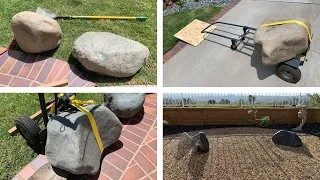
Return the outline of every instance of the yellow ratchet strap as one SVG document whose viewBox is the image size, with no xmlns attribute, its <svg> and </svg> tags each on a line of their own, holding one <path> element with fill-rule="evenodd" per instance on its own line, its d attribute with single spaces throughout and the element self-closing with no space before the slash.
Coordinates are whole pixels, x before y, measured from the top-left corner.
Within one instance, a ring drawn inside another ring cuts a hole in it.
<svg viewBox="0 0 320 180">
<path fill-rule="evenodd" d="M 309 29 L 307 25 L 301 21 L 295 20 L 285 20 L 287 21 L 282 21 L 271 23 L 261 25 L 260 27 L 265 27 L 278 25 L 287 24 L 296 23 L 303 26 L 307 30 L 310 43 L 312 42 L 311 34 L 310 33 Z"/>
<path fill-rule="evenodd" d="M 86 114 L 88 118 L 90 123 L 95 137 L 99 148 L 101 152 L 105 149 L 104 148 L 102 144 L 101 138 L 97 127 L 93 116 L 91 112 L 82 106 L 84 104 L 91 104 L 95 103 L 91 100 L 87 101 L 82 101 L 74 99 L 73 101 L 72 99 L 72 105 L 82 112 Z"/>
</svg>

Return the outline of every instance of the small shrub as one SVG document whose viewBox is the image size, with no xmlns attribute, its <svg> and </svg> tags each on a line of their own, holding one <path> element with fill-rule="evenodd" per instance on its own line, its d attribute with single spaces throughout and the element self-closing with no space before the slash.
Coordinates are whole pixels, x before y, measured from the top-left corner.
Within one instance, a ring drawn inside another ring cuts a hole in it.
<svg viewBox="0 0 320 180">
<path fill-rule="evenodd" d="M 176 3 L 177 5 L 182 6 L 183 6 L 184 2 L 182 0 L 178 0 Z"/>
</svg>

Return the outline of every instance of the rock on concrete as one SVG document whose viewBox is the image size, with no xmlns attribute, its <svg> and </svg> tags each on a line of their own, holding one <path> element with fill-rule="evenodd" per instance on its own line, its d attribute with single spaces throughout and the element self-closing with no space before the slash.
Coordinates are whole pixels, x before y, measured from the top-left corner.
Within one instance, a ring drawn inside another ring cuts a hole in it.
<svg viewBox="0 0 320 180">
<path fill-rule="evenodd" d="M 115 77 L 126 77 L 133 76 L 141 68 L 148 58 L 150 53 L 147 47 L 140 43 L 115 34 L 107 32 L 86 32 L 76 39 L 72 51 L 72 55 L 87 69 L 94 72 L 105 75 Z"/>
<path fill-rule="evenodd" d="M 62 32 L 60 26 L 55 20 L 50 18 L 43 15 L 32 12 L 24 11 L 26 12 L 21 12 L 13 16 L 12 21 L 12 28 L 14 36 L 20 48 L 24 51 L 28 53 L 41 53 L 47 51 L 52 50 L 58 47 L 61 41 L 62 36 Z"/>
<path fill-rule="evenodd" d="M 48 133 L 47 137 L 46 150 L 45 150 L 49 163 L 53 166 L 74 174 L 88 174 L 92 175 L 97 173 L 100 167 L 100 162 L 101 154 L 90 124 L 87 116 L 79 110 L 78 112 L 72 113 L 65 112 L 53 117 L 51 121 L 49 121 L 47 128 Z M 91 112 L 95 119 L 104 148 L 109 146 L 117 141 L 121 135 L 122 125 L 118 118 L 106 107 L 102 105 L 89 105 L 84 107 Z"/>
<path fill-rule="evenodd" d="M 302 146 L 302 143 L 300 138 L 293 132 L 284 130 L 280 130 L 272 136 L 272 140 L 275 144 L 287 146 L 292 147 L 298 147 Z"/>
<path fill-rule="evenodd" d="M 265 65 L 275 65 L 293 58 L 296 56 L 306 52 L 309 44 L 308 32 L 305 27 L 301 25 L 296 23 L 286 24 L 274 26 L 264 27 L 259 28 L 254 35 L 254 48 L 261 54 L 262 58 L 262 63 Z M 265 20 L 262 24 L 270 23 L 287 20 L 289 19 L 270 18 L 272 19 Z M 308 27 L 311 32 L 311 24 L 307 20 L 300 18 L 292 18 L 292 19 L 301 21 L 305 23 Z"/>
<path fill-rule="evenodd" d="M 193 139 L 194 144 L 195 148 L 196 149 L 199 154 L 200 152 L 200 154 L 209 152 L 209 142 L 206 136 L 203 132 L 200 132 L 195 135 L 194 135 L 192 139 Z"/>
<path fill-rule="evenodd" d="M 145 93 L 105 93 L 104 96 L 104 105 L 107 107 L 114 113 L 119 117 L 124 118 L 129 118 L 133 116 L 140 111 L 143 106 L 146 95 Z"/>
</svg>

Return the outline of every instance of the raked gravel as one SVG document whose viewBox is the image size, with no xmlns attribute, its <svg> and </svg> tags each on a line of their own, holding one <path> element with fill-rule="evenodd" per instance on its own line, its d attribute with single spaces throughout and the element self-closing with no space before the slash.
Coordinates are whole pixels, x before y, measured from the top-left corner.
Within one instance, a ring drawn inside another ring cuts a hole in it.
<svg viewBox="0 0 320 180">
<path fill-rule="evenodd" d="M 164 16 L 175 13 L 180 12 L 197 8 L 199 8 L 211 6 L 225 6 L 232 2 L 234 0 L 200 0 L 197 2 L 194 0 L 182 0 L 183 4 L 182 6 L 175 4 L 172 6 L 167 8 L 163 13 Z"/>
<path fill-rule="evenodd" d="M 315 136 L 299 133 L 298 134 L 304 145 L 298 148 L 292 148 L 276 145 L 272 142 L 271 138 L 274 133 L 278 131 L 274 129 L 247 127 L 242 127 L 238 128 L 216 128 L 203 130 L 209 139 L 210 147 L 209 153 L 201 154 L 192 154 L 192 151 L 182 157 L 180 153 L 176 150 L 181 134 L 165 136 L 163 142 L 164 147 L 163 160 L 163 176 L 165 180 L 186 179 L 184 180 L 205 179 L 217 180 L 232 179 L 319 179 L 320 175 L 320 138 Z M 199 131 L 187 132 L 192 135 Z"/>
</svg>

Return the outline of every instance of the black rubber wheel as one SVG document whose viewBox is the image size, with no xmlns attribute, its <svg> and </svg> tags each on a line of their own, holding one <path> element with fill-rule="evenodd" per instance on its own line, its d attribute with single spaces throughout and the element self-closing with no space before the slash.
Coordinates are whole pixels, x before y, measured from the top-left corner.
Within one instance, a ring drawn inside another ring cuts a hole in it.
<svg viewBox="0 0 320 180">
<path fill-rule="evenodd" d="M 229 47 L 233 50 L 236 50 L 238 48 L 234 45 L 232 45 Z"/>
<path fill-rule="evenodd" d="M 301 72 L 299 68 L 295 68 L 291 66 L 284 64 L 279 64 L 277 68 L 277 73 L 280 78 L 287 82 L 292 83 L 298 83 L 301 78 Z"/>
<path fill-rule="evenodd" d="M 28 144 L 37 145 L 35 146 L 40 145 L 40 139 L 39 134 L 41 130 L 37 123 L 33 120 L 27 116 L 24 116 L 20 117 L 15 120 L 15 124 L 19 132 L 24 138 L 27 142 Z"/>
</svg>

